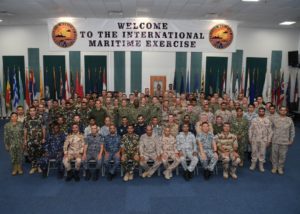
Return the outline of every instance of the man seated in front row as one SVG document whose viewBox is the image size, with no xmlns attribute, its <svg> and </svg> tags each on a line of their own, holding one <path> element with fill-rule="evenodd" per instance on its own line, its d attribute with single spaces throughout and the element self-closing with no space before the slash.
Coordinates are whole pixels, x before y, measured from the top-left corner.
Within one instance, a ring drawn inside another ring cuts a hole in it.
<svg viewBox="0 0 300 214">
<path fill-rule="evenodd" d="M 75 181 L 80 181 L 79 173 L 83 151 L 84 143 L 84 137 L 79 131 L 79 125 L 75 122 L 72 126 L 72 133 L 68 135 L 65 142 L 64 143 L 64 155 L 63 162 L 64 166 L 67 171 L 67 174 L 66 181 L 70 181 L 73 177 L 73 173 Z M 74 173 L 72 172 L 71 165 L 71 161 L 75 159 L 75 169 Z"/>
</svg>

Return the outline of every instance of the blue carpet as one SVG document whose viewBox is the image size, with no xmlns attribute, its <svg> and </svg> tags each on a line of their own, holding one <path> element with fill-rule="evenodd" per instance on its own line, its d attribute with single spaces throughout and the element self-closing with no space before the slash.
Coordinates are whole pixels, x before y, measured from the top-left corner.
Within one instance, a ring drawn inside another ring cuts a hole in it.
<svg viewBox="0 0 300 214">
<path fill-rule="evenodd" d="M 296 128 L 296 137 L 295 144 L 289 149 L 285 176 L 272 175 L 270 171 L 271 167 L 270 163 L 266 164 L 266 173 L 252 172 L 248 169 L 249 163 L 242 169 L 238 170 L 239 179 L 235 181 L 231 179 L 224 181 L 221 175 L 221 171 L 209 181 L 204 181 L 203 177 L 199 175 L 189 182 L 185 182 L 181 176 L 175 177 L 169 182 L 158 176 L 144 180 L 138 177 L 132 182 L 124 183 L 120 177 L 109 183 L 103 176 L 98 182 L 87 182 L 83 180 L 78 183 L 72 182 L 66 183 L 62 180 L 57 180 L 53 172 L 47 179 L 43 179 L 38 175 L 28 176 L 28 165 L 26 165 L 26 174 L 14 177 L 10 175 L 11 168 L 8 153 L 4 151 L 3 140 L 3 120 L 0 124 L 0 134 L 2 146 L 0 148 L 0 213 L 48 214 L 59 213 L 69 214 L 94 213 L 127 213 L 134 214 L 163 213 L 203 213 L 208 214 L 212 213 L 247 214 L 269 214 L 300 214 L 300 160 L 299 127 Z"/>
</svg>

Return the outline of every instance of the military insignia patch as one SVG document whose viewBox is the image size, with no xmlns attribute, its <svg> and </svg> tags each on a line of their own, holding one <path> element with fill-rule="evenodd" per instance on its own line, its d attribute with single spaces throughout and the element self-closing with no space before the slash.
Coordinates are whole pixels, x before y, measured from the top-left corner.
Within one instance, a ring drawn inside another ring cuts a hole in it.
<svg viewBox="0 0 300 214">
<path fill-rule="evenodd" d="M 232 43 L 233 39 L 233 32 L 230 26 L 224 24 L 220 24 L 215 26 L 210 30 L 209 36 L 209 40 L 213 47 L 217 48 L 218 49 L 224 49 L 228 47 Z"/>
<path fill-rule="evenodd" d="M 65 22 L 60 22 L 53 27 L 52 34 L 52 38 L 55 44 L 63 48 L 67 48 L 73 45 L 75 42 L 77 38 L 77 32 L 75 28 L 72 24 Z"/>
</svg>

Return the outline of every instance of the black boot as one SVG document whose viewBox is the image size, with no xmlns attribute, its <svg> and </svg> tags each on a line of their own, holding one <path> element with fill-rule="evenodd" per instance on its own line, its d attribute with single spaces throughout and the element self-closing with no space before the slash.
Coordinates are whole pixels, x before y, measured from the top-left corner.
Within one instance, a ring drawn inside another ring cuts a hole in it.
<svg viewBox="0 0 300 214">
<path fill-rule="evenodd" d="M 70 171 L 67 171 L 67 176 L 65 180 L 67 182 L 71 181 L 73 177 L 73 173 L 72 170 L 68 170 Z"/>
<path fill-rule="evenodd" d="M 193 175 L 193 172 L 191 172 L 187 170 L 188 172 L 188 178 L 191 179 L 192 179 Z"/>
<path fill-rule="evenodd" d="M 59 169 L 57 174 L 57 178 L 60 179 L 62 179 L 64 175 L 64 170 L 60 169 Z"/>
<path fill-rule="evenodd" d="M 100 171 L 99 169 L 96 169 L 93 176 L 93 181 L 97 181 L 99 179 L 99 175 Z"/>
<path fill-rule="evenodd" d="M 80 180 L 79 172 L 81 172 L 79 170 L 75 170 L 74 174 L 74 178 L 76 182 L 79 182 Z"/>
<path fill-rule="evenodd" d="M 42 177 L 45 178 L 47 177 L 47 169 L 42 169 Z"/>
<path fill-rule="evenodd" d="M 189 174 L 188 176 L 189 172 L 188 170 L 185 170 L 183 176 L 186 181 L 189 181 Z"/>
<path fill-rule="evenodd" d="M 86 173 L 85 178 L 86 181 L 90 180 L 91 176 L 91 174 L 90 170 L 86 170 L 85 173 Z"/>
<path fill-rule="evenodd" d="M 207 180 L 209 179 L 209 174 L 210 174 L 209 170 L 205 169 L 204 172 L 203 176 L 204 174 L 204 179 Z"/>
</svg>

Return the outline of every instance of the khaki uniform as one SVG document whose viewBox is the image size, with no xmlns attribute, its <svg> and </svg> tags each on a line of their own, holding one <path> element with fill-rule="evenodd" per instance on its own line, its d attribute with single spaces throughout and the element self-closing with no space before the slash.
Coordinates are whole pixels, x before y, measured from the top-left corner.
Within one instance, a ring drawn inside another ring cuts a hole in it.
<svg viewBox="0 0 300 214">
<path fill-rule="evenodd" d="M 162 161 L 165 168 L 167 170 L 171 172 L 178 166 L 180 162 L 180 158 L 177 156 L 178 152 L 176 146 L 177 148 L 176 140 L 174 136 L 170 135 L 169 137 L 165 136 L 162 136 L 160 139 L 161 144 L 162 148 Z M 171 159 L 173 162 L 171 165 L 169 162 Z"/>
<path fill-rule="evenodd" d="M 83 135 L 78 133 L 79 134 L 72 134 L 68 135 L 65 142 L 64 141 L 64 146 L 63 148 L 65 156 L 63 159 L 63 163 L 67 171 L 71 170 L 71 166 L 70 161 L 75 159 L 75 166 L 76 170 L 79 170 L 80 168 L 84 145 L 85 144 L 84 137 Z"/>
<path fill-rule="evenodd" d="M 220 109 L 216 111 L 215 114 L 216 118 L 217 116 L 221 116 L 223 119 L 224 124 L 226 122 L 232 123 L 231 122 L 232 118 L 232 114 L 231 112 L 227 110 L 224 111 Z"/>
</svg>

